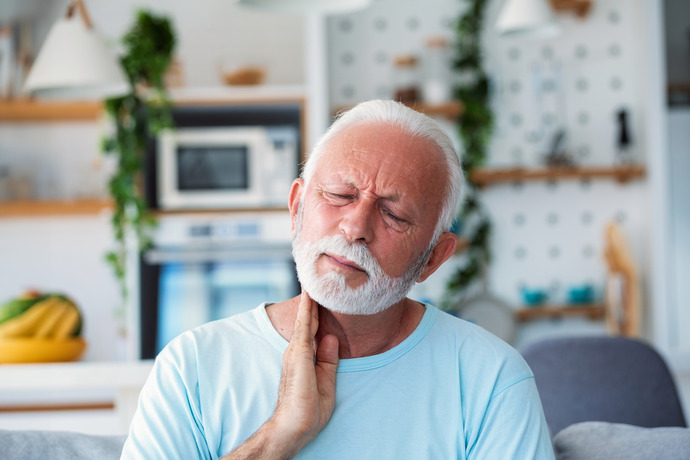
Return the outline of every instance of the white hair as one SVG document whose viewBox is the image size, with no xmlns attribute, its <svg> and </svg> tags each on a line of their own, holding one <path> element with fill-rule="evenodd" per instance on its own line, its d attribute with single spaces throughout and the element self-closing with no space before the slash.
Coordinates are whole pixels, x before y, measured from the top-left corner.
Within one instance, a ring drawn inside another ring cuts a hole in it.
<svg viewBox="0 0 690 460">
<path fill-rule="evenodd" d="M 443 231 L 448 231 L 456 214 L 463 183 L 463 173 L 457 153 L 450 138 L 433 119 L 402 104 L 391 100 L 371 100 L 357 105 L 339 116 L 317 143 L 306 161 L 302 176 L 307 185 L 314 174 L 319 158 L 327 151 L 327 143 L 339 133 L 349 127 L 360 123 L 383 124 L 388 124 L 399 128 L 414 137 L 430 140 L 439 148 L 446 164 L 448 173 L 446 179 L 443 207 L 436 225 L 432 242 L 436 240 Z M 427 156 L 430 152 L 420 152 Z M 427 180 L 434 181 L 432 176 Z"/>
</svg>

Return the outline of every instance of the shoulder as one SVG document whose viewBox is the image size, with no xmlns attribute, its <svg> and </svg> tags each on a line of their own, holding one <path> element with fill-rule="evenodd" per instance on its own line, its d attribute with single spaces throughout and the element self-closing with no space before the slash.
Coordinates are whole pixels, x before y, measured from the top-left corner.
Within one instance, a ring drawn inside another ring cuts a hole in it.
<svg viewBox="0 0 690 460">
<path fill-rule="evenodd" d="M 234 352 L 252 348 L 257 341 L 261 341 L 265 335 L 262 325 L 265 304 L 261 304 L 254 309 L 225 318 L 210 322 L 184 332 L 169 342 L 163 349 L 156 358 L 156 364 L 178 367 L 182 370 L 190 371 L 198 368 L 200 364 L 217 360 L 220 354 L 228 358 Z"/>
<path fill-rule="evenodd" d="M 518 351 L 502 340 L 479 326 L 439 310 L 434 326 L 430 332 L 431 339 L 447 347 L 451 347 L 458 361 L 458 365 L 463 375 L 473 375 L 472 382 L 480 381 L 486 385 L 489 380 L 495 382 L 494 391 L 500 391 L 524 379 L 532 379 L 533 375 L 529 367 Z"/>
</svg>

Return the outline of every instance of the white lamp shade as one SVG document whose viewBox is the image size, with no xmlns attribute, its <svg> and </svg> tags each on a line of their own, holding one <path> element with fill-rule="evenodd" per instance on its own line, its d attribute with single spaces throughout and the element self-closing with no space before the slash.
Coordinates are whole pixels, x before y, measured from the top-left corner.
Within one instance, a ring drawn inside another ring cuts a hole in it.
<svg viewBox="0 0 690 460">
<path fill-rule="evenodd" d="M 101 37 L 93 28 L 88 28 L 84 22 L 77 14 L 70 18 L 64 18 L 55 23 L 48 35 L 33 65 L 25 83 L 24 89 L 42 96 L 66 98 L 96 98 L 113 97 L 126 94 L 129 87 L 122 69 L 114 54 Z"/>
<path fill-rule="evenodd" d="M 548 0 L 506 0 L 500 12 L 496 22 L 496 27 L 501 35 L 517 35 L 544 38 L 557 35 L 559 31 L 559 27 L 556 23 L 554 14 L 548 3 Z"/>
<path fill-rule="evenodd" d="M 370 0 L 239 0 L 239 5 L 250 7 L 270 10 L 278 12 L 297 13 L 342 13 L 352 11 L 363 8 L 369 5 Z"/>
</svg>

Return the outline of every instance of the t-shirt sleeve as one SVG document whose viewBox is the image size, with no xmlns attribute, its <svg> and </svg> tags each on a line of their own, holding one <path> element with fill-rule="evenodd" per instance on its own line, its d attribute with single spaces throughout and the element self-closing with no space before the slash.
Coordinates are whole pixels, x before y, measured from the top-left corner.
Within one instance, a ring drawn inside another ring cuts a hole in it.
<svg viewBox="0 0 690 460">
<path fill-rule="evenodd" d="M 473 446 L 469 446 L 467 458 L 477 460 L 494 458 L 524 460 L 530 459 L 547 460 L 555 458 L 551 441 L 537 389 L 533 377 L 525 377 L 492 396 L 483 419 L 480 432 Z"/>
<path fill-rule="evenodd" d="M 199 403 L 198 386 L 193 344 L 182 345 L 178 343 L 163 350 L 157 358 L 151 373 L 141 392 L 137 409 L 130 426 L 130 431 L 122 452 L 121 459 L 164 459 L 168 460 L 181 459 L 212 459 L 206 440 Z"/>
</svg>

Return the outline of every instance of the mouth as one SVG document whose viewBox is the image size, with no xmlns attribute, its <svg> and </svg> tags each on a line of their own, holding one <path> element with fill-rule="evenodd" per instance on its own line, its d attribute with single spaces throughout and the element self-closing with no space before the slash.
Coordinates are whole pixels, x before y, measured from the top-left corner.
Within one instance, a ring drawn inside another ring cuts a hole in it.
<svg viewBox="0 0 690 460">
<path fill-rule="evenodd" d="M 366 274 L 366 271 L 358 265 L 350 260 L 340 256 L 324 253 L 323 255 L 325 256 L 336 265 L 355 270 Z"/>
</svg>

